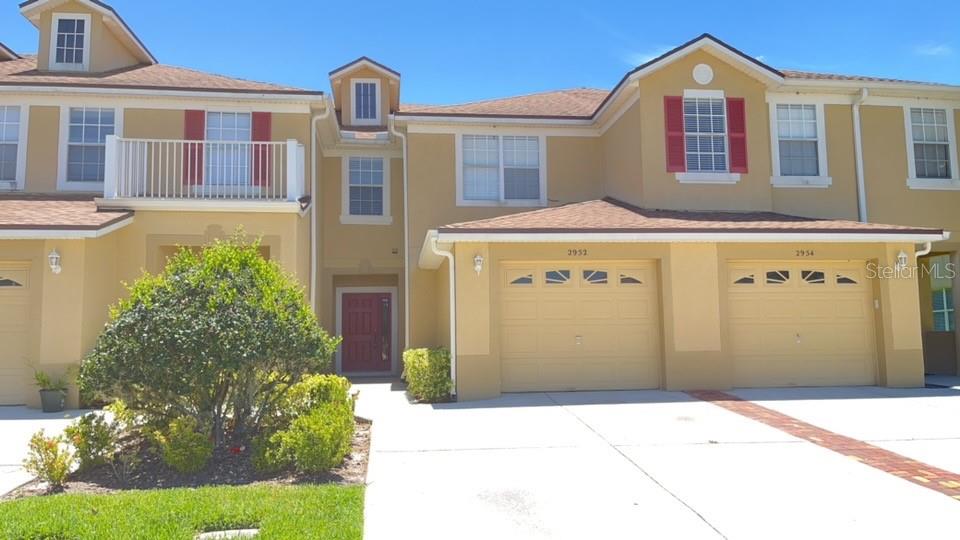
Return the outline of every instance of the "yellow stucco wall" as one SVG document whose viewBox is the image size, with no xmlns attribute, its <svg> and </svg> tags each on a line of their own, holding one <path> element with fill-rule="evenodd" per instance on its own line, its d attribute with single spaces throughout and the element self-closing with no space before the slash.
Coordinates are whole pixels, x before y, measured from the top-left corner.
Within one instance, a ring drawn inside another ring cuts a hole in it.
<svg viewBox="0 0 960 540">
<path fill-rule="evenodd" d="M 54 106 L 30 106 L 27 142 L 27 160 L 25 186 L 25 192 L 50 193 L 57 191 L 57 183 L 59 144 L 60 107 Z"/>
</svg>

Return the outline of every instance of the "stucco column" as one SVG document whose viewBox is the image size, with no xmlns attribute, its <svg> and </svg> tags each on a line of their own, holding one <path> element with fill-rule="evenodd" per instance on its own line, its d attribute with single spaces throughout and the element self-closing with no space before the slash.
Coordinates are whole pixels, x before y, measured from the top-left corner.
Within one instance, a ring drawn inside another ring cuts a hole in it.
<svg viewBox="0 0 960 540">
<path fill-rule="evenodd" d="M 500 361 L 499 354 L 492 344 L 491 312 L 492 292 L 491 287 L 492 277 L 497 271 L 490 255 L 489 245 L 484 243 L 463 243 L 456 245 L 454 254 L 456 271 L 456 311 L 458 399 L 467 400 L 495 397 L 500 394 Z M 475 270 L 474 258 L 479 255 L 484 259 L 479 275 Z"/>
<path fill-rule="evenodd" d="M 723 352 L 720 310 L 720 266 L 716 244 L 677 243 L 671 245 L 669 258 L 663 261 L 662 271 L 664 306 L 664 387 L 670 390 L 705 388 L 729 388 L 732 382 L 732 367 L 729 360 Z"/>
<path fill-rule="evenodd" d="M 887 244 L 884 248 L 881 258 L 877 261 L 880 266 L 881 271 L 877 279 L 882 320 L 881 324 L 883 349 L 880 357 L 879 384 L 892 387 L 918 387 L 924 385 L 924 373 L 918 279 L 915 272 L 911 274 L 915 250 L 913 244 Z M 902 251 L 908 255 L 908 270 L 901 276 L 884 277 L 882 269 L 895 267 L 898 254 Z"/>
</svg>

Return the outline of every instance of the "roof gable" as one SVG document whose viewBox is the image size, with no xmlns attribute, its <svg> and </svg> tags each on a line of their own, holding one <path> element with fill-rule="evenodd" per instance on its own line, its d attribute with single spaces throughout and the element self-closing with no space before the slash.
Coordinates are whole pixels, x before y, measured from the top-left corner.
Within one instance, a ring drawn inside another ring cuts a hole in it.
<svg viewBox="0 0 960 540">
<path fill-rule="evenodd" d="M 388 67 L 365 56 L 360 57 L 329 72 L 329 76 L 331 80 L 335 79 L 350 71 L 363 67 L 371 69 L 385 76 L 390 79 L 400 80 L 400 73 Z"/>
<path fill-rule="evenodd" d="M 784 79 L 784 73 L 754 58 L 731 46 L 708 33 L 705 33 L 635 68 L 626 74 L 624 80 L 633 79 L 643 77 L 692 53 L 699 50 L 705 50 L 720 58 L 725 60 L 742 71 L 768 84 L 781 84 Z"/>
<path fill-rule="evenodd" d="M 157 60 L 117 12 L 109 5 L 99 0 L 27 0 L 19 5 L 22 14 L 33 24 L 39 28 L 41 15 L 46 12 L 68 2 L 75 2 L 103 16 L 103 24 L 113 32 L 125 47 L 141 62 L 147 64 L 157 64 Z"/>
<path fill-rule="evenodd" d="M 0 41 L 0 61 L 16 60 L 22 58 L 17 54 L 11 49 L 6 46 Z"/>
</svg>

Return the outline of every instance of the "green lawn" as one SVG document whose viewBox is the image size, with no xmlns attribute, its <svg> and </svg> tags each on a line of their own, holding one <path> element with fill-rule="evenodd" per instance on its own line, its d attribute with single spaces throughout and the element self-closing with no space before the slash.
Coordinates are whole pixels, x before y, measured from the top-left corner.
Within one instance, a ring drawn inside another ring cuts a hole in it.
<svg viewBox="0 0 960 540">
<path fill-rule="evenodd" d="M 362 535 L 363 505 L 363 487 L 325 485 L 320 486 L 229 486 L 141 491 L 134 491 L 105 495 L 65 494 L 30 498 L 0 503 L 0 539 L 54 539 L 58 540 L 91 539 L 192 539 L 197 532 L 222 529 L 260 527 L 260 539 L 360 539 Z"/>
</svg>

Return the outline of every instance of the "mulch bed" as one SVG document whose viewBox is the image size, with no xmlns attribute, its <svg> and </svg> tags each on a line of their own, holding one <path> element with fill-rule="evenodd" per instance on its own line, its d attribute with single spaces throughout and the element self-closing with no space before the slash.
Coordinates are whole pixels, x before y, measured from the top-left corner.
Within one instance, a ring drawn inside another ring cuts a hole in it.
<svg viewBox="0 0 960 540">
<path fill-rule="evenodd" d="M 147 443 L 140 443 L 140 463 L 124 484 L 113 475 L 110 466 L 103 466 L 87 471 L 72 473 L 65 487 L 63 493 L 108 493 L 126 490 L 137 490 L 218 485 L 240 485 L 257 484 L 261 485 L 326 484 L 352 485 L 365 483 L 369 453 L 371 424 L 369 420 L 357 417 L 351 452 L 345 458 L 341 465 L 324 473 L 313 475 L 304 475 L 288 471 L 275 474 L 260 474 L 253 468 L 251 448 L 247 447 L 237 455 L 226 449 L 218 449 L 204 469 L 194 474 L 181 474 L 164 465 L 159 456 Z M 47 484 L 34 480 L 1 497 L 0 501 L 47 494 Z"/>
</svg>

